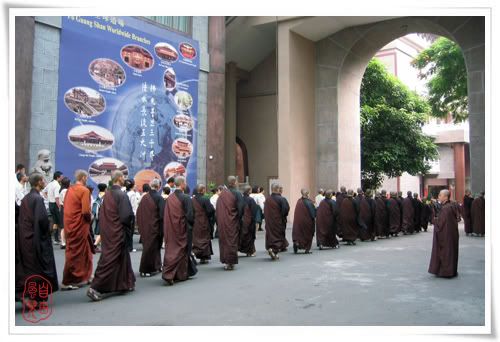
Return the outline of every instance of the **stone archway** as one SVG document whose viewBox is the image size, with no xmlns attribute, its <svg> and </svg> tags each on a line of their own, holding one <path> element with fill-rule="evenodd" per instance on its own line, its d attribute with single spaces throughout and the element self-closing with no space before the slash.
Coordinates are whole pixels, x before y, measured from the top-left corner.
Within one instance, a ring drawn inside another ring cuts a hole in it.
<svg viewBox="0 0 500 342">
<path fill-rule="evenodd" d="M 484 55 L 485 43 L 485 17 L 404 17 L 345 29 L 316 43 L 316 84 L 315 88 L 316 102 L 315 110 L 316 114 L 315 130 L 316 134 L 316 182 L 318 187 L 328 187 L 339 188 L 341 184 L 351 188 L 360 186 L 360 149 L 359 94 L 362 77 L 368 63 L 378 50 L 391 41 L 410 33 L 431 33 L 449 38 L 457 43 L 461 48 L 466 62 L 468 82 L 471 170 L 471 185 L 473 193 L 484 190 L 485 166 L 485 142 L 484 138 L 485 128 L 485 59 Z"/>
</svg>

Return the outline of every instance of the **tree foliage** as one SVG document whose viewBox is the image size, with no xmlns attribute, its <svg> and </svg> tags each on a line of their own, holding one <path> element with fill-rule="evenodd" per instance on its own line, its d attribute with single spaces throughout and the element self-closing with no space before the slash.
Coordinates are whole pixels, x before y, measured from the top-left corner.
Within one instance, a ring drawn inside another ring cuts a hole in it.
<svg viewBox="0 0 500 342">
<path fill-rule="evenodd" d="M 429 161 L 436 159 L 438 155 L 437 148 L 433 141 L 433 138 L 422 133 L 421 127 L 425 122 L 430 110 L 428 103 L 414 92 L 410 91 L 402 82 L 387 72 L 384 65 L 374 58 L 369 64 L 365 72 L 361 86 L 361 148 L 362 152 L 361 161 L 363 187 L 367 189 L 376 189 L 381 185 L 384 175 L 391 177 L 401 176 L 405 172 L 414 175 L 427 173 L 430 168 Z"/>
<path fill-rule="evenodd" d="M 444 37 L 440 37 L 428 48 L 422 51 L 412 62 L 412 66 L 416 67 L 420 71 L 419 76 L 422 79 L 428 79 L 427 86 L 429 93 L 429 100 L 432 110 L 431 115 L 438 117 L 446 117 L 450 112 L 456 123 L 466 120 L 468 116 L 467 103 L 467 75 L 465 63 L 460 47 L 452 41 Z"/>
</svg>

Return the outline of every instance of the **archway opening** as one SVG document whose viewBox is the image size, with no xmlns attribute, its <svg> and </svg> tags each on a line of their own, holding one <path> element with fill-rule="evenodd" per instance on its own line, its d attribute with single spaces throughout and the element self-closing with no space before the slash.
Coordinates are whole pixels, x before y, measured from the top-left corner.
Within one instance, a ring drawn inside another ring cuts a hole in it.
<svg viewBox="0 0 500 342">
<path fill-rule="evenodd" d="M 470 168 L 465 154 L 469 147 L 469 131 L 468 120 L 461 121 L 464 105 L 454 112 L 450 110 L 439 114 L 446 115 L 439 118 L 435 116 L 440 108 L 435 103 L 444 96 L 437 96 L 435 92 L 443 92 L 452 97 L 453 92 L 462 94 L 460 99 L 466 99 L 467 86 L 465 65 L 462 53 L 458 45 L 446 38 L 430 34 L 408 34 L 390 42 L 379 50 L 368 64 L 361 82 L 360 92 L 361 160 L 361 181 L 364 189 L 384 189 L 389 192 L 416 193 L 421 197 L 435 194 L 433 190 L 445 188 L 450 190 L 453 199 L 461 200 L 470 183 L 468 176 Z M 427 64 L 427 68 L 421 70 L 416 67 L 422 60 L 436 58 L 439 64 L 432 62 Z M 442 77 L 453 78 L 454 88 L 443 89 Z M 420 76 L 433 70 L 437 72 L 425 78 Z M 455 70 L 454 76 L 449 75 L 451 69 Z M 431 57 L 433 53 L 444 57 Z"/>
</svg>

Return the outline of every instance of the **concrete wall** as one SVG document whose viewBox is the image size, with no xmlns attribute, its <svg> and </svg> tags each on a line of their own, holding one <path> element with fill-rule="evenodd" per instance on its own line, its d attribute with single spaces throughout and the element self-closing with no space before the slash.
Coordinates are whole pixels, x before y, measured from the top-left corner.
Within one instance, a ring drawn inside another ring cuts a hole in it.
<svg viewBox="0 0 500 342">
<path fill-rule="evenodd" d="M 200 53 L 200 66 L 198 90 L 198 108 L 197 153 L 197 182 L 206 184 L 207 180 L 206 172 L 207 168 L 207 152 L 206 148 L 207 132 L 207 118 L 208 114 L 207 109 L 208 77 L 209 67 L 208 42 L 208 16 L 195 16 L 193 19 L 193 30 L 192 39 L 199 41 Z"/>
<path fill-rule="evenodd" d="M 453 148 L 449 145 L 438 145 L 438 149 L 440 162 L 440 170 L 437 178 L 442 178 L 446 179 L 448 178 L 452 179 L 455 178 L 454 163 L 454 152 Z"/>
<path fill-rule="evenodd" d="M 314 63 L 315 59 L 314 43 L 290 31 L 289 27 L 286 22 L 279 24 L 278 31 L 278 154 L 279 158 L 278 169 L 279 180 L 284 188 L 284 194 L 289 200 L 292 209 L 289 216 L 289 221 L 292 221 L 296 201 L 300 196 L 300 189 L 305 186 L 311 190 L 311 194 L 315 194 L 316 176 L 315 127 L 314 121 L 315 105 L 315 95 L 314 91 L 315 77 Z"/>
<path fill-rule="evenodd" d="M 248 154 L 249 180 L 251 185 L 263 186 L 269 194 L 268 179 L 278 177 L 278 138 L 276 133 L 278 129 L 277 125 L 276 88 L 277 84 L 276 65 L 276 53 L 274 52 L 250 72 L 248 81 L 241 81 L 238 85 L 237 116 L 237 135 L 246 145 Z"/>
<path fill-rule="evenodd" d="M 61 21 L 61 17 L 35 17 L 33 52 L 32 90 L 31 101 L 31 118 L 29 146 L 29 168 L 33 166 L 37 159 L 37 152 L 41 149 L 47 149 L 52 152 L 51 160 L 56 169 L 55 161 L 57 112 L 59 49 Z M 198 182 L 206 183 L 207 157 L 206 151 L 207 129 L 207 110 L 209 59 L 208 46 L 208 17 L 193 17 L 193 33 L 192 38 L 199 41 L 200 47 L 200 65 L 198 99 L 198 120 L 197 143 L 198 153 L 197 164 Z"/>
<path fill-rule="evenodd" d="M 31 116 L 29 156 L 29 167 L 32 168 L 37 159 L 37 152 L 41 149 L 47 149 L 51 151 L 51 161 L 54 166 L 54 171 L 58 169 L 55 161 L 57 110 L 58 78 L 59 56 L 60 25 L 56 22 L 52 23 L 42 19 L 36 18 L 35 27 L 35 33 L 33 55 L 33 65 L 31 107 Z"/>
</svg>

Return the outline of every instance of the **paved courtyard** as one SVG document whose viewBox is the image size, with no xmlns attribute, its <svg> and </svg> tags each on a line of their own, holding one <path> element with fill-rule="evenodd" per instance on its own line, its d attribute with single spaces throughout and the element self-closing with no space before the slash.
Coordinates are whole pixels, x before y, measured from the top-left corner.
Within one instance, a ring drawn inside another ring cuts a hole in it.
<svg viewBox="0 0 500 342">
<path fill-rule="evenodd" d="M 313 250 L 313 255 L 293 254 L 292 249 L 280 255 L 280 260 L 273 263 L 264 249 L 264 232 L 258 232 L 256 246 L 258 251 L 256 257 L 241 257 L 234 271 L 224 271 L 218 259 L 218 240 L 213 241 L 215 256 L 210 264 L 198 266 L 199 272 L 193 279 L 170 286 L 164 286 L 160 275 L 149 278 L 140 278 L 138 272 L 141 253 L 141 247 L 135 235 L 135 246 L 139 251 L 131 253 L 133 267 L 137 277 L 136 290 L 129 294 L 110 297 L 100 302 L 91 302 L 86 295 L 87 288 L 54 294 L 54 310 L 52 316 L 42 325 L 416 325 L 451 325 L 482 326 L 485 320 L 485 251 L 483 238 L 466 237 L 460 224 L 459 277 L 452 279 L 441 279 L 427 273 L 432 243 L 432 226 L 428 232 L 373 242 L 357 242 L 356 246 L 342 246 L 337 250 Z M 64 263 L 64 251 L 55 246 L 56 263 L 60 282 Z M 16 303 L 16 325 L 30 325 L 22 319 L 20 303 Z M 291 242 L 291 228 L 286 232 Z M 94 260 L 94 268 L 99 257 L 98 253 Z"/>
</svg>

